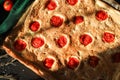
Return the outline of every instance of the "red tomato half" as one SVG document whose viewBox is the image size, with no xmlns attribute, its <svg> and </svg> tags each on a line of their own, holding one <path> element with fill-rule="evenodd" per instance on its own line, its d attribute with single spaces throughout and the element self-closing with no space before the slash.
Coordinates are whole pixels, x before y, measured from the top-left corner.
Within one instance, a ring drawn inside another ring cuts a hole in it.
<svg viewBox="0 0 120 80">
<path fill-rule="evenodd" d="M 100 59 L 96 56 L 90 56 L 89 59 L 88 63 L 91 67 L 95 68 L 98 64 Z"/>
<path fill-rule="evenodd" d="M 63 18 L 62 18 L 59 16 L 52 16 L 50 20 L 50 24 L 55 27 L 60 27 L 63 23 Z"/>
<path fill-rule="evenodd" d="M 11 10 L 13 6 L 13 2 L 10 0 L 5 0 L 3 6 L 6 11 L 10 11 Z"/>
<path fill-rule="evenodd" d="M 46 58 L 43 63 L 46 68 L 50 69 L 54 63 L 55 62 L 54 59 L 50 58 Z"/>
<path fill-rule="evenodd" d="M 19 39 L 15 41 L 13 45 L 14 47 L 17 51 L 21 51 L 25 49 L 27 45 L 26 42 L 20 39 Z"/>
<path fill-rule="evenodd" d="M 75 18 L 74 23 L 77 24 L 82 23 L 84 20 L 83 16 L 75 16 Z"/>
<path fill-rule="evenodd" d="M 108 17 L 108 16 L 107 12 L 106 12 L 102 10 L 98 11 L 96 14 L 96 18 L 98 21 L 102 21 L 107 19 Z"/>
<path fill-rule="evenodd" d="M 73 69 L 77 68 L 79 64 L 79 60 L 77 58 L 71 57 L 70 56 L 68 63 L 67 64 L 68 68 Z"/>
<path fill-rule="evenodd" d="M 39 37 L 36 37 L 31 40 L 31 45 L 35 48 L 39 48 L 43 46 L 44 44 L 44 40 L 43 39 Z"/>
<path fill-rule="evenodd" d="M 67 40 L 65 36 L 63 36 L 59 37 L 59 38 L 56 42 L 60 48 L 64 47 L 67 43 Z"/>
<path fill-rule="evenodd" d="M 79 1 L 77 0 L 67 0 L 68 3 L 73 6 L 74 5 Z"/>
<path fill-rule="evenodd" d="M 87 34 L 84 34 L 80 36 L 80 43 L 84 45 L 85 46 L 86 46 L 92 42 L 92 37 L 91 36 Z"/>
<path fill-rule="evenodd" d="M 47 9 L 50 10 L 54 10 L 57 6 L 57 5 L 54 1 L 50 0 L 48 4 L 47 5 Z"/>
<path fill-rule="evenodd" d="M 33 21 L 29 27 L 31 31 L 35 32 L 39 29 L 40 25 L 40 23 L 36 21 L 34 21 L 34 23 Z"/>
<path fill-rule="evenodd" d="M 109 43 L 114 42 L 115 38 L 115 35 L 113 33 L 105 32 L 104 32 L 102 40 L 105 42 Z"/>
</svg>

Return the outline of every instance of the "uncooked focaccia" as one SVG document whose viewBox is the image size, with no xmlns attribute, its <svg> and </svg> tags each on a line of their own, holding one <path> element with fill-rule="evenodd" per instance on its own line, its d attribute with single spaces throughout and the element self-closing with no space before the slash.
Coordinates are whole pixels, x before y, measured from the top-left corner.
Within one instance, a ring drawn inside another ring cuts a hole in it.
<svg viewBox="0 0 120 80">
<path fill-rule="evenodd" d="M 8 54 L 14 58 L 15 58 L 27 67 L 34 71 L 37 74 L 46 80 L 120 80 L 120 12 L 115 10 L 111 7 L 107 5 L 99 0 L 36 0 L 30 9 L 30 12 L 28 13 L 24 23 L 20 26 L 16 26 L 7 37 L 5 40 L 3 47 L 7 52 Z"/>
</svg>

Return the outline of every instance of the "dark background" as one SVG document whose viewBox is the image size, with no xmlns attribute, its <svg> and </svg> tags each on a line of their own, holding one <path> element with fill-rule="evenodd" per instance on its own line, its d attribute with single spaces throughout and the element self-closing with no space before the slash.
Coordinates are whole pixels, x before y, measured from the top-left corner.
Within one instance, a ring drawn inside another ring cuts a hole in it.
<svg viewBox="0 0 120 80">
<path fill-rule="evenodd" d="M 0 49 L 0 80 L 45 80 L 43 79 L 38 76 L 33 72 L 29 69 L 27 68 L 16 60 L 12 58 L 8 55 L 6 53 L 4 50 Z"/>
</svg>

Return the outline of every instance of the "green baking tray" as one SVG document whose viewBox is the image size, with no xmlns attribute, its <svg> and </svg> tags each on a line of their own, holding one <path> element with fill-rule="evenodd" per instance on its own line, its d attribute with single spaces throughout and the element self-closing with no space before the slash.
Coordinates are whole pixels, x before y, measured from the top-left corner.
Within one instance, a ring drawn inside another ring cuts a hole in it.
<svg viewBox="0 0 120 80">
<path fill-rule="evenodd" d="M 13 6 L 13 7 L 10 12 L 6 12 L 3 8 L 3 4 L 5 0 L 0 0 L 0 34 L 3 34 L 10 30 L 14 25 L 15 27 L 15 25 L 18 21 L 19 19 L 26 10 L 34 0 L 12 0 L 14 5 Z"/>
</svg>

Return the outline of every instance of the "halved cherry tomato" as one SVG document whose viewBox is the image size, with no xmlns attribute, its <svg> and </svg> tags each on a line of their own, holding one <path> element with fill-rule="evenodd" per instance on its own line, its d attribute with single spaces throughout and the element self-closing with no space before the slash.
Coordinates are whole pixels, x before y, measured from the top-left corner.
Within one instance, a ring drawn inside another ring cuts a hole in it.
<svg viewBox="0 0 120 80">
<path fill-rule="evenodd" d="M 29 27 L 31 31 L 35 32 L 39 29 L 40 25 L 39 22 L 35 21 L 31 23 Z"/>
<path fill-rule="evenodd" d="M 19 39 L 15 41 L 13 45 L 16 50 L 21 51 L 25 49 L 26 47 L 26 42 L 20 39 Z"/>
<path fill-rule="evenodd" d="M 31 44 L 34 48 L 38 48 L 43 46 L 44 44 L 44 40 L 43 39 L 39 37 L 36 37 L 31 40 Z"/>
<path fill-rule="evenodd" d="M 50 0 L 48 4 L 47 5 L 47 9 L 50 10 L 54 10 L 57 6 L 55 2 L 51 0 Z"/>
<path fill-rule="evenodd" d="M 75 18 L 74 23 L 77 24 L 82 23 L 84 20 L 83 16 L 75 16 Z"/>
<path fill-rule="evenodd" d="M 91 36 L 87 34 L 84 34 L 80 36 L 80 43 L 84 45 L 85 46 L 86 46 L 92 42 L 92 37 Z"/>
<path fill-rule="evenodd" d="M 62 18 L 59 16 L 52 16 L 52 18 L 50 20 L 51 25 L 55 27 L 58 27 L 62 25 L 63 23 L 63 18 Z"/>
<path fill-rule="evenodd" d="M 73 6 L 74 5 L 79 1 L 77 0 L 67 0 L 68 3 Z"/>
<path fill-rule="evenodd" d="M 116 36 L 112 33 L 106 32 L 104 32 L 102 40 L 105 42 L 110 43 L 114 41 L 115 37 Z"/>
<path fill-rule="evenodd" d="M 10 11 L 11 10 L 13 6 L 13 2 L 10 0 L 5 0 L 3 6 L 6 11 Z"/>
<path fill-rule="evenodd" d="M 89 65 L 94 68 L 98 65 L 99 61 L 99 58 L 96 56 L 90 56 L 88 62 Z"/>
<path fill-rule="evenodd" d="M 77 68 L 79 64 L 79 60 L 78 59 L 74 57 L 70 57 L 68 62 L 67 63 L 68 68 L 73 69 Z"/>
<path fill-rule="evenodd" d="M 106 12 L 102 10 L 101 10 L 97 12 L 96 15 L 96 19 L 100 21 L 106 20 L 108 17 L 108 16 L 107 12 Z"/>
<path fill-rule="evenodd" d="M 56 40 L 56 42 L 60 48 L 64 47 L 67 43 L 67 41 L 66 37 L 62 36 L 60 37 L 58 37 L 60 38 Z"/>
<path fill-rule="evenodd" d="M 50 58 L 46 58 L 43 63 L 46 68 L 50 69 L 54 63 L 54 59 Z"/>
</svg>

